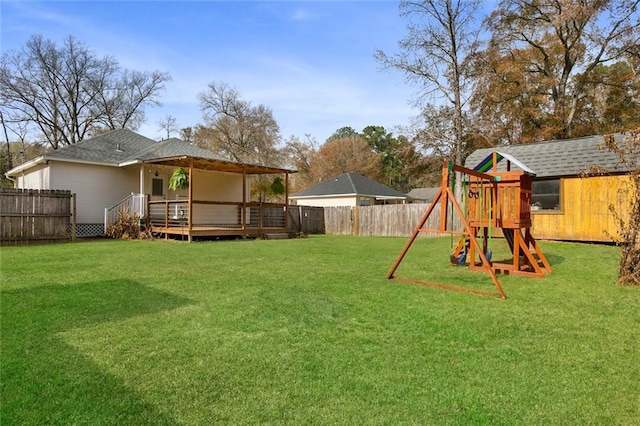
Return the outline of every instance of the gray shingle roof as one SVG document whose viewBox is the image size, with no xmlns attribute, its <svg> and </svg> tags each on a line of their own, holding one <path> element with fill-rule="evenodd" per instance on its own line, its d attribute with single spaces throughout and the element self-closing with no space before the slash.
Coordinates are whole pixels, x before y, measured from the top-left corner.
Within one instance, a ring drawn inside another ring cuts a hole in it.
<svg viewBox="0 0 640 426">
<path fill-rule="evenodd" d="M 372 180 L 357 174 L 351 173 L 346 173 L 335 178 L 320 183 L 297 193 L 290 195 L 290 198 L 341 195 L 349 195 L 354 194 L 380 197 L 407 198 L 406 194 L 397 191 Z"/>
<path fill-rule="evenodd" d="M 44 155 L 48 159 L 71 160 L 79 160 L 97 163 L 118 164 L 129 159 L 149 147 L 158 143 L 153 140 L 145 137 L 127 129 L 118 129 L 56 150 Z"/>
<path fill-rule="evenodd" d="M 440 187 L 426 187 L 424 188 L 415 188 L 410 191 L 407 195 L 412 198 L 419 200 L 423 200 L 427 202 L 431 202 L 440 190 Z"/>
<path fill-rule="evenodd" d="M 590 166 L 596 165 L 611 173 L 628 171 L 617 167 L 619 159 L 618 155 L 606 149 L 598 149 L 599 145 L 603 144 L 603 136 L 591 136 L 564 140 L 556 140 L 529 144 L 480 149 L 473 152 L 465 161 L 465 167 L 472 168 L 480 162 L 493 151 L 503 152 L 513 156 L 537 173 L 537 177 L 567 176 L 577 175 L 588 170 Z M 505 171 L 506 161 L 502 161 L 497 169 Z M 616 134 L 616 139 L 622 140 L 623 134 Z M 511 169 L 518 170 L 517 166 Z"/>
<path fill-rule="evenodd" d="M 225 161 L 230 161 L 230 160 L 221 156 L 217 155 L 210 151 L 201 148 L 191 143 L 175 138 L 171 138 L 166 140 L 153 144 L 135 156 L 136 159 L 145 160 L 185 156 L 198 158 L 211 159 Z"/>
<path fill-rule="evenodd" d="M 45 155 L 46 159 L 61 160 L 79 160 L 94 163 L 119 165 L 119 164 L 137 160 L 148 160 L 184 156 L 207 159 L 231 161 L 204 149 L 200 148 L 193 144 L 176 138 L 169 139 L 157 142 L 127 129 L 118 129 L 106 133 L 51 152 Z"/>
</svg>

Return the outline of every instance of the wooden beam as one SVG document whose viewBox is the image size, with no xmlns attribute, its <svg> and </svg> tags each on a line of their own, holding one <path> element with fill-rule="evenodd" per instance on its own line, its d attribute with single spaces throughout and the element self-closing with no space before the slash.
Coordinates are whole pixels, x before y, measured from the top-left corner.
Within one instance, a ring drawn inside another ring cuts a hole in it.
<svg viewBox="0 0 640 426">
<path fill-rule="evenodd" d="M 284 224 L 287 231 L 288 233 L 289 229 L 289 173 L 285 171 L 285 205 L 284 210 L 285 220 Z"/>
<path fill-rule="evenodd" d="M 246 175 L 246 167 L 244 164 L 242 167 L 242 196 L 241 219 L 241 226 L 244 233 L 246 230 Z M 244 236 L 246 237 L 246 233 Z"/>
<path fill-rule="evenodd" d="M 189 168 L 189 176 L 188 199 L 188 241 L 191 242 L 192 238 L 191 232 L 193 227 L 193 180 L 194 176 L 193 169 L 193 159 L 190 159 Z"/>
<path fill-rule="evenodd" d="M 434 208 L 438 201 L 442 198 L 444 191 L 442 187 L 432 201 L 429 207 L 414 230 L 414 232 L 405 245 L 402 251 L 392 266 L 387 275 L 387 279 L 393 278 L 393 275 L 405 256 L 409 249 L 420 232 L 420 230 L 424 225 L 434 209 Z M 446 202 L 446 200 L 442 200 L 442 202 Z"/>
</svg>

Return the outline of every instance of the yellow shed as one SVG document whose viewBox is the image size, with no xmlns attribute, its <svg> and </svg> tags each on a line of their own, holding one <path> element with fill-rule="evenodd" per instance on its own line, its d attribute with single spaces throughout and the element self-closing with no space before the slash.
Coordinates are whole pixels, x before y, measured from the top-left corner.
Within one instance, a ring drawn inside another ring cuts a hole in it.
<svg viewBox="0 0 640 426">
<path fill-rule="evenodd" d="M 625 217 L 628 212 L 630 200 L 629 192 L 631 183 L 627 170 L 618 168 L 618 155 L 600 147 L 603 143 L 603 136 L 592 136 L 563 140 L 558 140 L 477 150 L 468 157 L 465 163 L 465 167 L 472 168 L 493 151 L 497 149 L 516 158 L 536 173 L 532 188 L 531 232 L 536 239 L 611 242 L 613 235 L 617 235 L 617 223 L 610 207 Z M 605 172 L 597 176 L 584 175 L 595 166 Z M 616 134 L 616 138 L 623 139 L 623 134 Z"/>
</svg>

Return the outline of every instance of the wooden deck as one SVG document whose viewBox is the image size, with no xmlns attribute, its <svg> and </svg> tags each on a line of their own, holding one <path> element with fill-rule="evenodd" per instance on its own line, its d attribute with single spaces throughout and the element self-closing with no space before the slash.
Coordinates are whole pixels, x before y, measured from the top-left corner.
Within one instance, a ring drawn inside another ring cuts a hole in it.
<svg viewBox="0 0 640 426">
<path fill-rule="evenodd" d="M 151 231 L 155 234 L 164 235 L 166 239 L 172 236 L 186 236 L 190 242 L 195 237 L 235 236 L 244 238 L 251 237 L 288 236 L 287 206 L 283 204 L 259 203 L 236 203 L 226 202 L 196 201 L 192 202 L 193 212 L 188 212 L 188 203 L 182 200 L 177 201 L 150 201 L 148 209 L 151 225 Z"/>
</svg>

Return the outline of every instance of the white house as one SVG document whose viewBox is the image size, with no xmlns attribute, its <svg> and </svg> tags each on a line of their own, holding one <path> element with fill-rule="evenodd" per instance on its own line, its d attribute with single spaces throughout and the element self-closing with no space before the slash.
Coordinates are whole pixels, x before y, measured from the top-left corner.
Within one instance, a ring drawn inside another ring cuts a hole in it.
<svg viewBox="0 0 640 426">
<path fill-rule="evenodd" d="M 383 204 L 405 204 L 410 199 L 407 195 L 383 185 L 370 179 L 354 173 L 346 173 L 337 177 L 325 181 L 289 196 L 290 200 L 297 205 L 331 207 L 340 206 L 367 206 Z"/>
<path fill-rule="evenodd" d="M 249 176 L 262 174 L 283 175 L 288 184 L 288 176 L 293 170 L 234 162 L 179 139 L 170 139 L 158 142 L 126 129 L 120 129 L 47 153 L 10 170 L 5 174 L 15 182 L 15 188 L 36 189 L 64 189 L 76 194 L 76 209 L 77 235 L 82 236 L 104 235 L 107 211 L 134 197 L 145 201 L 135 204 L 142 214 L 149 214 L 156 231 L 166 235 L 176 233 L 190 236 L 207 235 L 244 235 L 265 232 L 271 227 L 283 232 L 287 218 L 286 212 L 288 201 L 276 206 L 250 202 Z M 176 167 L 181 167 L 189 172 L 189 189 L 174 191 L 169 189 L 169 179 Z M 284 212 L 278 226 L 268 226 L 263 219 L 267 209 Z"/>
</svg>

